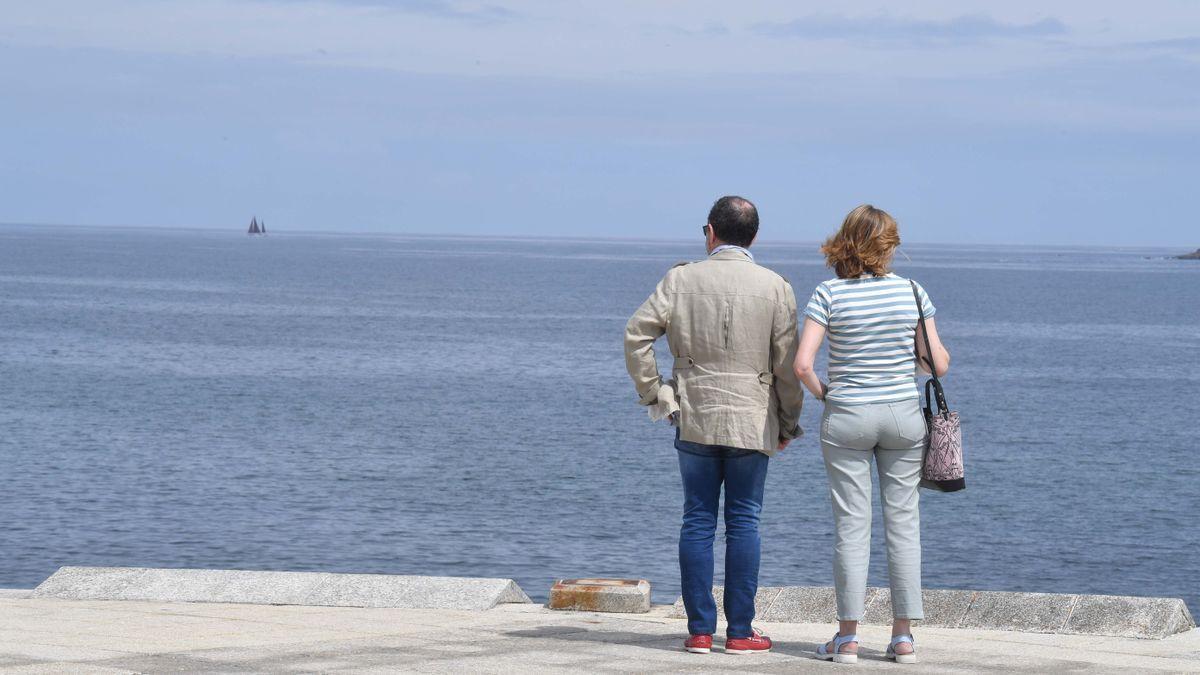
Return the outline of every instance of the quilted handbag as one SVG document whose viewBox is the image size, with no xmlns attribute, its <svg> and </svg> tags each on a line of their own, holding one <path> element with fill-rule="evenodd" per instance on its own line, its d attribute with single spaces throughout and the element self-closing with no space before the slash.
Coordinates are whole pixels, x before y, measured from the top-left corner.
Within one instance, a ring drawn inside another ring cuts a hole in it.
<svg viewBox="0 0 1200 675">
<path fill-rule="evenodd" d="M 927 429 L 926 449 L 924 454 L 920 486 L 927 489 L 944 492 L 952 492 L 965 489 L 965 475 L 960 421 L 958 412 L 949 410 L 941 382 L 931 361 L 932 351 L 925 325 L 925 319 L 922 303 L 915 283 L 910 281 L 916 301 L 919 326 L 929 358 L 920 357 L 919 349 L 914 350 L 919 358 L 923 358 L 930 371 L 931 377 L 925 382 L 925 406 L 923 411 Z"/>
</svg>

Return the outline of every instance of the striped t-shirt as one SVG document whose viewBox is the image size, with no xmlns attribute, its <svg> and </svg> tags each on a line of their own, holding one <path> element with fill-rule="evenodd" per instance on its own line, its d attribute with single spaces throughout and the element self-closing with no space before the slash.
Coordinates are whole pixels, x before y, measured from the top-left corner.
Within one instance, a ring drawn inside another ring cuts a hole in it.
<svg viewBox="0 0 1200 675">
<path fill-rule="evenodd" d="M 840 404 L 884 403 L 920 398 L 916 383 L 915 336 L 918 314 L 912 288 L 908 280 L 890 273 L 881 277 L 867 275 L 852 279 L 835 279 L 824 282 L 816 287 L 804 314 L 827 328 L 829 344 L 828 390 L 826 400 Z M 932 317 L 936 310 L 922 287 L 917 284 L 926 318 Z"/>
</svg>

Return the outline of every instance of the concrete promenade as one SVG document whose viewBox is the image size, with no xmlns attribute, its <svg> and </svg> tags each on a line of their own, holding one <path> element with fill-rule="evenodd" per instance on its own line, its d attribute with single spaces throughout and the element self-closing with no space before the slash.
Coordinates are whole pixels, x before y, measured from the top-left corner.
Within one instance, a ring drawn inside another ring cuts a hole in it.
<svg viewBox="0 0 1200 675">
<path fill-rule="evenodd" d="M 647 614 L 628 615 L 552 611 L 535 604 L 505 604 L 483 611 L 49 599 L 23 597 L 25 593 L 0 592 L 0 672 L 128 673 L 133 672 L 673 672 L 691 671 L 800 672 L 847 672 L 855 666 L 836 666 L 810 659 L 809 652 L 834 631 L 830 624 L 759 623 L 778 645 L 772 654 L 746 656 L 685 654 L 679 648 L 686 629 L 684 620 L 670 617 L 670 606 L 656 606 Z M 1036 672 L 1200 672 L 1200 631 L 1194 630 L 1159 640 L 1038 634 L 967 629 L 917 628 L 919 666 L 898 666 L 882 659 L 888 628 L 866 625 L 860 668 L 944 672 L 1013 671 Z"/>
</svg>

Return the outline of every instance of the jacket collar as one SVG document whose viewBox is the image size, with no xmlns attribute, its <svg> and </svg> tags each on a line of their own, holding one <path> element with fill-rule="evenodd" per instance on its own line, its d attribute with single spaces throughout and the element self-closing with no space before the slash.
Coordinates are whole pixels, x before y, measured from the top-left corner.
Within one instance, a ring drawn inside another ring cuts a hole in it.
<svg viewBox="0 0 1200 675">
<path fill-rule="evenodd" d="M 753 255 L 747 250 L 740 247 L 730 246 L 732 247 L 717 250 L 710 254 L 709 258 L 715 260 L 726 260 L 754 261 Z"/>
</svg>

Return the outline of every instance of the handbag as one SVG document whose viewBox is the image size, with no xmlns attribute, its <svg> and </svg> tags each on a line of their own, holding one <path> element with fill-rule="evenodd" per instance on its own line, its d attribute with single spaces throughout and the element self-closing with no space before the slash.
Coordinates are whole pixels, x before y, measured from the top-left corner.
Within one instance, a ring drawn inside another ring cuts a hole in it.
<svg viewBox="0 0 1200 675">
<path fill-rule="evenodd" d="M 923 410 L 927 431 L 926 444 L 923 460 L 920 487 L 941 492 L 952 492 L 965 489 L 965 475 L 959 414 L 948 408 L 943 388 L 931 359 L 932 351 L 926 328 L 922 302 L 915 283 L 910 280 L 918 312 L 918 324 L 929 357 L 924 359 L 932 376 L 925 382 L 925 406 Z M 917 358 L 921 359 L 919 349 L 914 348 Z M 937 410 L 932 409 L 936 400 Z"/>
</svg>

